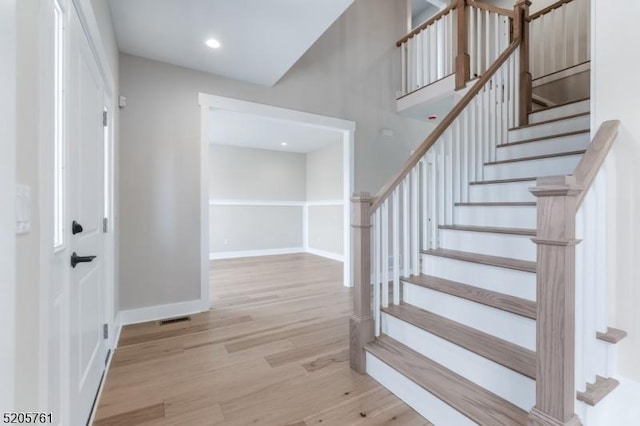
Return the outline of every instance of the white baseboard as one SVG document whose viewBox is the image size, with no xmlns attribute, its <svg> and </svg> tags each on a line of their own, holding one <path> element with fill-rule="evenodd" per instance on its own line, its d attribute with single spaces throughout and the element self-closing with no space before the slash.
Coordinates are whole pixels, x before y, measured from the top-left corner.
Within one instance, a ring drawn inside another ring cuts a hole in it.
<svg viewBox="0 0 640 426">
<path fill-rule="evenodd" d="M 291 247 L 287 248 L 270 249 L 258 250 L 254 250 L 232 251 L 226 252 L 210 253 L 209 258 L 211 260 L 229 259 L 247 257 L 267 256 L 272 255 L 292 254 L 297 253 L 304 253 L 305 251 L 303 247 Z"/>
<path fill-rule="evenodd" d="M 114 339 L 112 343 L 112 348 L 115 350 L 118 346 L 119 340 L 121 333 L 123 325 L 121 319 L 121 315 L 119 311 L 114 321 L 114 329 L 115 327 L 113 339 L 114 337 Z"/>
<path fill-rule="evenodd" d="M 209 303 L 206 303 L 201 300 L 191 300 L 193 301 L 182 302 L 171 304 L 152 306 L 134 309 L 120 311 L 119 315 L 120 321 L 120 326 L 145 322 L 175 317 L 204 312 L 210 309 Z"/>
<path fill-rule="evenodd" d="M 310 247 L 305 250 L 306 252 L 307 253 L 334 260 L 341 262 L 344 262 L 344 256 L 339 254 L 329 252 L 317 249 L 311 248 Z"/>
</svg>

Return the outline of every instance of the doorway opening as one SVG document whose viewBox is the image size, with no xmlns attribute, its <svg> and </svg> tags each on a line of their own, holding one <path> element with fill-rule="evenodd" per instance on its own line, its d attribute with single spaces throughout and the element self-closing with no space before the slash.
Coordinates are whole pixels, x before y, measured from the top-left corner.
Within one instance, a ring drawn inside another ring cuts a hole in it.
<svg viewBox="0 0 640 426">
<path fill-rule="evenodd" d="M 343 262 L 343 285 L 352 286 L 350 219 L 350 196 L 353 190 L 353 154 L 355 122 L 256 103 L 200 93 L 201 116 L 201 296 L 203 302 L 210 301 L 209 260 L 249 256 L 306 252 Z"/>
</svg>

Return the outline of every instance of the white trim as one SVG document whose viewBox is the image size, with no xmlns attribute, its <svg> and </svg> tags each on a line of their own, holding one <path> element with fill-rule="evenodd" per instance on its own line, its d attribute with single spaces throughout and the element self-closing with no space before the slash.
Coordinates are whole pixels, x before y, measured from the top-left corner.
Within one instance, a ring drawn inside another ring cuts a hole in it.
<svg viewBox="0 0 640 426">
<path fill-rule="evenodd" d="M 202 295 L 209 294 L 209 264 L 208 235 L 209 219 L 206 211 L 208 204 L 209 185 L 208 160 L 209 156 L 208 123 L 209 112 L 213 109 L 219 109 L 256 115 L 282 120 L 301 122 L 309 126 L 338 130 L 343 132 L 343 218 L 343 241 L 344 261 L 343 284 L 350 287 L 353 280 L 353 274 L 351 258 L 352 237 L 350 228 L 351 212 L 351 204 L 350 199 L 354 186 L 355 129 L 357 124 L 353 121 L 293 110 L 279 107 L 203 93 L 198 93 L 198 100 L 201 110 L 201 237 L 201 269 Z M 308 237 L 303 231 L 303 241 L 308 243 Z M 303 226 L 305 214 L 303 208 Z"/>
<path fill-rule="evenodd" d="M 310 207 L 319 206 L 340 206 L 344 205 L 344 200 L 340 199 L 335 199 L 331 200 L 327 200 L 307 201 L 305 204 Z"/>
<path fill-rule="evenodd" d="M 236 258 L 253 257 L 288 254 L 304 253 L 305 251 L 304 247 L 290 247 L 286 248 L 269 249 L 257 250 L 245 250 L 239 251 L 217 252 L 211 252 L 209 255 L 209 260 L 233 259 Z"/>
<path fill-rule="evenodd" d="M 188 315 L 204 312 L 209 310 L 209 304 L 204 305 L 201 300 L 194 300 L 189 301 L 163 305 L 159 305 L 120 311 L 120 323 L 122 326 L 127 325 L 159 320 L 163 319 Z"/>
<path fill-rule="evenodd" d="M 566 78 L 570 77 L 577 74 L 589 71 L 591 70 L 590 61 L 588 62 L 582 63 L 569 68 L 554 72 L 550 74 L 543 76 L 539 77 L 532 81 L 532 87 L 534 88 L 560 80 Z"/>
<path fill-rule="evenodd" d="M 113 345 L 113 349 L 117 348 L 119 344 L 119 340 L 123 326 L 121 320 L 121 315 L 119 311 L 114 321 Z"/>
<path fill-rule="evenodd" d="M 308 247 L 305 251 L 310 254 L 322 257 L 341 262 L 344 262 L 344 256 L 336 253 L 333 253 L 317 249 L 312 248 Z"/>
<path fill-rule="evenodd" d="M 199 93 L 199 105 L 202 107 L 247 113 L 275 119 L 290 121 L 298 121 L 312 126 L 349 131 L 355 131 L 355 122 L 348 120 L 288 109 L 265 104 L 212 95 L 204 93 Z"/>
<path fill-rule="evenodd" d="M 209 224 L 210 220 L 209 193 L 209 143 L 207 141 L 209 133 L 209 112 L 207 108 L 201 108 L 201 132 L 200 157 L 200 214 L 201 218 L 200 235 L 200 300 L 203 305 L 211 306 L 210 290 L 209 263 Z"/>
<path fill-rule="evenodd" d="M 14 411 L 15 331 L 15 246 L 15 151 L 16 75 L 16 27 L 15 0 L 0 1 L 0 56 L 4 62 L 0 70 L 0 97 L 3 101 L 0 105 L 0 128 L 2 143 L 0 143 L 0 209 L 0 295 L 0 308 L 3 318 L 0 328 L 0 404 L 0 412 Z"/>
<path fill-rule="evenodd" d="M 252 200 L 230 199 L 209 199 L 209 206 L 275 206 L 298 207 L 303 207 L 310 206 L 308 207 L 323 206 L 340 206 L 344 205 L 344 201 L 341 199 L 323 200 L 311 201 L 300 201 L 278 200 Z"/>
<path fill-rule="evenodd" d="M 284 201 L 256 200 L 245 200 L 223 199 L 209 199 L 209 206 L 274 206 L 297 207 L 303 207 L 306 203 L 303 201 Z"/>
</svg>

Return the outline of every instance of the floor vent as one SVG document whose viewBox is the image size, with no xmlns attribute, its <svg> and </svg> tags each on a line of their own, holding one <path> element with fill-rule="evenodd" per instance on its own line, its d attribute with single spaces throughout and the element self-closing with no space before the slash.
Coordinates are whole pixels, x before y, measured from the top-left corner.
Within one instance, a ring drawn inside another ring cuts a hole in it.
<svg viewBox="0 0 640 426">
<path fill-rule="evenodd" d="M 180 317 L 163 320 L 159 321 L 160 326 L 172 324 L 182 322 L 190 321 L 192 319 L 188 316 L 183 316 L 185 317 Z"/>
</svg>

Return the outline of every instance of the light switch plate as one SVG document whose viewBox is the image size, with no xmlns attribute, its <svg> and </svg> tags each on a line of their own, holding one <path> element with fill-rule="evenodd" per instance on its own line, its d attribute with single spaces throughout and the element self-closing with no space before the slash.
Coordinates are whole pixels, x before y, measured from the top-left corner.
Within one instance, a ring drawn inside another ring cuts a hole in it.
<svg viewBox="0 0 640 426">
<path fill-rule="evenodd" d="M 17 184 L 15 194 L 16 222 L 16 234 L 27 234 L 30 230 L 31 208 L 31 189 L 29 186 Z"/>
</svg>

